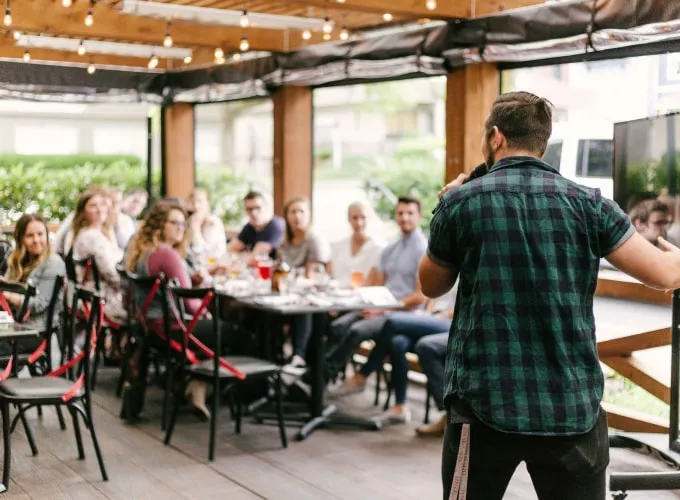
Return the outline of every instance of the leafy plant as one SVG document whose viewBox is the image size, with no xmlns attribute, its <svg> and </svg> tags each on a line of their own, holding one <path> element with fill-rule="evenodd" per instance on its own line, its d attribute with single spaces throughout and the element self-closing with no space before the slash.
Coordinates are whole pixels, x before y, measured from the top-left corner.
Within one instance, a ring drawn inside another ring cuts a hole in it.
<svg viewBox="0 0 680 500">
<path fill-rule="evenodd" d="M 139 157 L 132 155 L 106 155 L 86 154 L 64 155 L 39 155 L 3 153 L 0 156 L 0 168 L 8 168 L 19 165 L 40 167 L 52 169 L 68 169 L 85 165 L 102 166 L 106 166 L 122 162 L 134 167 L 139 167 L 143 165 L 142 161 Z"/>
</svg>

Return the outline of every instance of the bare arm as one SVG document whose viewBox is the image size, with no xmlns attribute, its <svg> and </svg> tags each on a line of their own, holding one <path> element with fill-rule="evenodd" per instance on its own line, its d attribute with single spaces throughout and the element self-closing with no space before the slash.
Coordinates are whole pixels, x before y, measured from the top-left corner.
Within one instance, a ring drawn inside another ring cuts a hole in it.
<svg viewBox="0 0 680 500">
<path fill-rule="evenodd" d="M 385 278 L 384 274 L 380 273 L 377 268 L 373 267 L 371 270 L 366 281 L 366 286 L 384 286 L 385 282 Z"/>
<path fill-rule="evenodd" d="M 421 260 L 419 268 L 419 279 L 423 294 L 430 298 L 438 298 L 449 292 L 456 282 L 459 273 L 457 269 L 442 266 L 436 263 L 426 253 Z"/>
<path fill-rule="evenodd" d="M 255 255 L 268 255 L 272 252 L 273 247 L 270 243 L 262 241 L 257 243 L 254 245 L 252 252 Z"/>
<path fill-rule="evenodd" d="M 650 287 L 664 290 L 680 288 L 680 249 L 671 244 L 662 238 L 658 238 L 661 247 L 668 251 L 664 252 L 650 243 L 636 232 L 628 240 L 606 257 L 609 262 L 617 268 L 635 278 Z"/>
<path fill-rule="evenodd" d="M 232 252 L 237 253 L 242 252 L 246 250 L 246 247 L 244 243 L 236 237 L 231 239 L 229 243 L 227 248 L 229 252 Z"/>
</svg>

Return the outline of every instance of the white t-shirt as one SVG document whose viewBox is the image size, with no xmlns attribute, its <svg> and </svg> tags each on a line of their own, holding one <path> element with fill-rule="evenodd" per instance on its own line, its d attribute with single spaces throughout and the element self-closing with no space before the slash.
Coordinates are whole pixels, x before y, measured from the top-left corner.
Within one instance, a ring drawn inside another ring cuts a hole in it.
<svg viewBox="0 0 680 500">
<path fill-rule="evenodd" d="M 337 280 L 342 287 L 349 287 L 351 283 L 351 274 L 354 272 L 362 272 L 365 280 L 367 278 L 371 268 L 378 267 L 383 246 L 371 239 L 364 243 L 357 254 L 353 256 L 352 251 L 351 236 L 332 245 L 331 258 L 333 278 Z"/>
</svg>

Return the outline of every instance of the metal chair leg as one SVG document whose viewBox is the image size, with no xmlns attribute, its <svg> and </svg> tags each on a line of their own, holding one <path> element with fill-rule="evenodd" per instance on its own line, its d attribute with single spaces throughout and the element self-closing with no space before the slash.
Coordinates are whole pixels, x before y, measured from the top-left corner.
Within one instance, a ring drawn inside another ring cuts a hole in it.
<svg viewBox="0 0 680 500">
<path fill-rule="evenodd" d="M 95 429 L 94 422 L 92 416 L 91 404 L 88 402 L 86 406 L 87 419 L 89 423 L 89 428 L 100 469 L 103 481 L 108 481 L 108 477 L 105 466 L 103 458 L 96 434 Z"/>
<path fill-rule="evenodd" d="M 287 448 L 287 438 L 284 419 L 283 410 L 282 383 L 281 376 L 280 372 L 276 376 L 276 385 L 275 389 L 276 395 L 276 408 L 279 430 L 282 446 L 283 448 Z"/>
<path fill-rule="evenodd" d="M 64 431 L 66 430 L 66 426 L 63 414 L 59 405 L 55 405 L 55 409 L 61 430 Z"/>
<path fill-rule="evenodd" d="M 71 415 L 73 424 L 77 447 L 78 453 L 78 457 L 81 461 L 85 459 L 85 454 L 82 439 L 81 431 L 78 418 L 78 415 L 76 411 L 73 407 L 69 406 L 68 409 Z"/>
<path fill-rule="evenodd" d="M 2 431 L 3 435 L 3 445 L 4 449 L 3 458 L 3 484 L 6 492 L 9 488 L 11 458 L 10 429 L 9 408 L 9 404 L 7 401 L 3 401 L 1 405 L 2 419 L 2 423 L 3 427 Z"/>
<path fill-rule="evenodd" d="M 28 442 L 32 452 L 33 457 L 38 455 L 38 450 L 33 437 L 32 431 L 25 416 L 25 413 L 21 405 L 18 405 L 20 418 L 26 434 Z"/>
</svg>

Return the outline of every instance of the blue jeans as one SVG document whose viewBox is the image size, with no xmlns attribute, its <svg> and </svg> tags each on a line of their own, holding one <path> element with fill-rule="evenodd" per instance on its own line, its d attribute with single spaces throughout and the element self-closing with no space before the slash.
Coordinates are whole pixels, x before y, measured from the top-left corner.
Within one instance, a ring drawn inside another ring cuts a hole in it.
<svg viewBox="0 0 680 500">
<path fill-rule="evenodd" d="M 414 352 L 418 355 L 420 364 L 427 379 L 428 388 L 430 393 L 434 399 L 439 410 L 444 410 L 444 385 L 446 353 L 449 336 L 449 332 L 445 332 L 426 336 L 420 339 L 414 346 Z"/>
<path fill-rule="evenodd" d="M 376 344 L 360 373 L 366 377 L 381 367 L 385 359 L 389 355 L 391 359 L 392 371 L 392 385 L 395 391 L 396 404 L 405 404 L 408 379 L 408 363 L 405 355 L 413 349 L 415 345 L 421 338 L 450 330 L 452 319 L 440 318 L 419 313 L 407 312 L 397 312 L 389 315 L 380 333 L 376 338 Z"/>
</svg>

